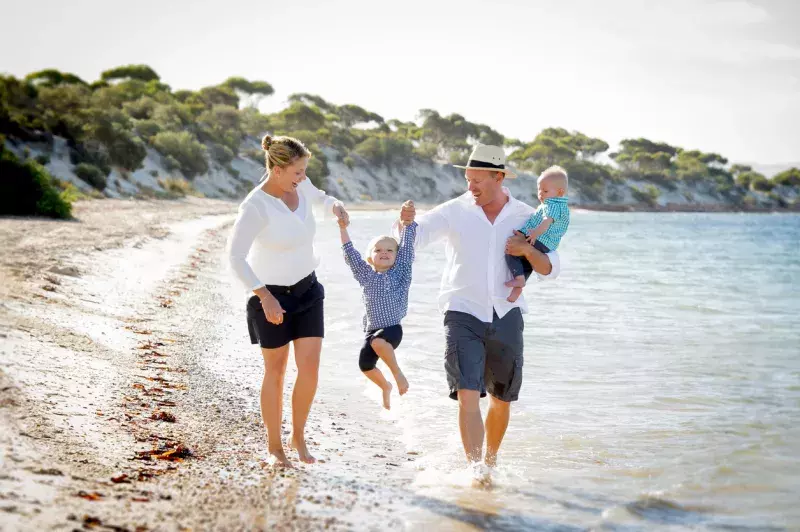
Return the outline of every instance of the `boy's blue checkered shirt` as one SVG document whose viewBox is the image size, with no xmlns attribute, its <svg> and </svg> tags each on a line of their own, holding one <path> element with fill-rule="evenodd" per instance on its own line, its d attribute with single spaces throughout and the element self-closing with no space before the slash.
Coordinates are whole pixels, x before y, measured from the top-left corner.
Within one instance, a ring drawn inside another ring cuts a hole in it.
<svg viewBox="0 0 800 532">
<path fill-rule="evenodd" d="M 414 246 L 417 223 L 413 222 L 409 226 L 401 228 L 401 239 L 394 266 L 385 272 L 376 272 L 361 256 L 351 242 L 344 244 L 343 248 L 345 260 L 362 289 L 362 299 L 365 309 L 363 320 L 364 331 L 370 331 L 399 324 L 408 311 L 408 296 L 412 275 L 412 265 L 414 258 Z"/>
<path fill-rule="evenodd" d="M 520 229 L 526 236 L 542 222 L 545 217 L 553 219 L 553 222 L 547 230 L 537 240 L 546 246 L 551 251 L 557 249 L 561 239 L 567 231 L 569 224 L 570 217 L 567 197 L 555 197 L 545 199 L 527 221 L 524 226 Z"/>
</svg>

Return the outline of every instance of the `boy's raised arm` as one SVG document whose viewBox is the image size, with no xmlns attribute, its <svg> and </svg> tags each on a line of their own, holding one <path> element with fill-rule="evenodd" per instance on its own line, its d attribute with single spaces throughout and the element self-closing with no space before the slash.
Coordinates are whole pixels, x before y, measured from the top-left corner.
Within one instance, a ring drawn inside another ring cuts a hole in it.
<svg viewBox="0 0 800 532">
<path fill-rule="evenodd" d="M 415 241 L 417 226 L 417 222 L 413 221 L 408 225 L 400 226 L 400 245 L 397 256 L 396 263 L 396 267 L 406 274 L 410 274 L 415 254 Z"/>
<path fill-rule="evenodd" d="M 347 222 L 340 218 L 339 221 L 341 241 L 342 241 L 345 261 L 350 268 L 355 279 L 362 285 L 366 283 L 373 272 L 372 268 L 367 264 L 353 245 L 350 239 L 347 229 Z"/>
</svg>

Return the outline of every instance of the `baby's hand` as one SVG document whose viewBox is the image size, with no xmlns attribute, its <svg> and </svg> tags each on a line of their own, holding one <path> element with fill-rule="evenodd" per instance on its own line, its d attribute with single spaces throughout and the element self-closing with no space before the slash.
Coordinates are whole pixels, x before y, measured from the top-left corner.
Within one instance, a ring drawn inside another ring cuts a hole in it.
<svg viewBox="0 0 800 532">
<path fill-rule="evenodd" d="M 527 236 L 526 235 L 526 239 L 530 244 L 534 244 L 536 240 L 536 238 L 531 234 Z"/>
</svg>

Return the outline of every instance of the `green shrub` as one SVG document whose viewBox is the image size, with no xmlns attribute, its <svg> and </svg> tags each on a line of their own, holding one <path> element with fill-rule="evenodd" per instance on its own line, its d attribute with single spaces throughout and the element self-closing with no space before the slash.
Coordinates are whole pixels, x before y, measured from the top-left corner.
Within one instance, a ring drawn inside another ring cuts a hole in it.
<svg viewBox="0 0 800 532">
<path fill-rule="evenodd" d="M 776 185 L 779 185 L 789 187 L 800 187 L 800 169 L 796 168 L 790 168 L 774 176 L 773 181 Z"/>
<path fill-rule="evenodd" d="M 158 180 L 159 185 L 167 192 L 175 196 L 199 195 L 190 182 L 180 179 L 166 178 L 168 179 Z"/>
<path fill-rule="evenodd" d="M 355 147 L 354 152 L 371 163 L 375 164 L 379 164 L 382 162 L 383 156 L 380 140 L 375 137 L 370 137 L 361 142 Z"/>
<path fill-rule="evenodd" d="M 69 154 L 70 160 L 73 165 L 77 165 L 81 163 L 89 163 L 101 169 L 106 176 L 110 171 L 111 161 L 102 144 L 95 140 L 88 140 L 82 143 L 71 144 Z"/>
<path fill-rule="evenodd" d="M 48 165 L 50 163 L 51 159 L 50 155 L 46 154 L 40 154 L 35 157 L 35 161 L 41 165 L 44 166 Z"/>
<path fill-rule="evenodd" d="M 146 65 L 138 64 L 140 65 L 126 65 L 107 70 L 101 73 L 101 80 L 106 81 L 124 79 L 134 79 L 147 82 L 153 80 L 157 81 L 160 79 L 157 73 L 150 67 Z"/>
<path fill-rule="evenodd" d="M 355 165 L 355 161 L 352 157 L 348 155 L 348 156 L 344 157 L 342 162 L 350 169 L 352 170 L 353 169 Z"/>
<path fill-rule="evenodd" d="M 228 147 L 220 144 L 212 143 L 209 148 L 209 154 L 212 159 L 224 165 L 226 165 L 234 159 L 235 155 L 233 151 Z"/>
<path fill-rule="evenodd" d="M 134 128 L 137 134 L 144 139 L 148 139 L 148 140 L 157 134 L 162 130 L 161 126 L 153 120 L 138 120 L 135 125 Z"/>
<path fill-rule="evenodd" d="M 303 130 L 299 130 L 297 131 L 293 131 L 286 133 L 286 135 L 297 139 L 301 142 L 306 146 L 310 146 L 314 144 L 318 141 L 318 136 L 315 131 Z"/>
<path fill-rule="evenodd" d="M 236 169 L 229 165 L 225 165 L 224 167 L 226 171 L 227 172 L 232 176 L 237 179 L 240 177 L 240 172 Z"/>
<path fill-rule="evenodd" d="M 309 160 L 307 171 L 307 176 L 317 188 L 325 189 L 327 181 L 327 177 L 330 173 L 328 168 L 327 159 L 324 153 L 315 145 L 308 148 L 312 151 L 313 155 Z"/>
<path fill-rule="evenodd" d="M 347 152 L 353 149 L 356 145 L 357 141 L 349 130 L 339 128 L 335 128 L 331 133 L 329 142 L 333 147 L 342 152 Z"/>
<path fill-rule="evenodd" d="M 355 147 L 354 152 L 371 163 L 377 165 L 384 165 L 388 166 L 397 162 L 402 162 L 406 160 L 411 156 L 413 148 L 412 144 L 408 141 L 381 134 L 382 135 L 369 136 Z"/>
<path fill-rule="evenodd" d="M 42 166 L 34 161 L 28 161 L 22 163 L 0 143 L 0 202 L 0 214 L 7 215 L 37 215 L 65 219 L 71 217 L 71 203 L 66 195 L 59 192 L 55 186 L 52 178 Z"/>
<path fill-rule="evenodd" d="M 752 190 L 763 192 L 770 192 L 774 188 L 775 184 L 764 176 L 760 176 L 755 178 L 750 182 L 750 186 Z"/>
<path fill-rule="evenodd" d="M 157 103 L 154 99 L 148 96 L 145 96 L 137 100 L 130 102 L 123 103 L 123 109 L 127 115 L 134 119 L 142 120 L 149 119 L 152 115 Z"/>
<path fill-rule="evenodd" d="M 208 172 L 208 164 L 206 158 L 206 148 L 195 139 L 189 132 L 161 132 L 153 137 L 152 144 L 166 159 L 165 164 L 179 168 L 188 179 L 198 175 Z"/>
<path fill-rule="evenodd" d="M 784 208 L 788 207 L 788 203 L 786 199 L 782 197 L 775 192 L 771 190 L 767 195 L 771 201 L 779 207 Z"/>
<path fill-rule="evenodd" d="M 616 187 L 609 190 L 607 197 L 610 202 L 618 202 L 616 203 L 622 202 L 624 198 L 623 194 Z"/>
<path fill-rule="evenodd" d="M 79 163 L 74 169 L 75 174 L 82 180 L 86 182 L 95 188 L 101 191 L 105 189 L 107 185 L 106 176 L 101 169 L 89 163 Z"/>
<path fill-rule="evenodd" d="M 265 152 L 261 149 L 251 149 L 245 151 L 245 155 L 249 158 L 263 166 L 265 165 Z"/>
<path fill-rule="evenodd" d="M 650 206 L 656 206 L 660 193 L 658 188 L 651 184 L 646 186 L 643 190 L 633 186 L 631 189 L 633 197 L 640 203 L 644 203 Z"/>
<path fill-rule="evenodd" d="M 164 166 L 168 171 L 179 170 L 180 168 L 180 164 L 174 157 L 170 156 L 163 156 L 162 161 Z"/>
<path fill-rule="evenodd" d="M 141 139 L 127 132 L 120 132 L 111 143 L 107 145 L 108 152 L 111 159 L 114 163 L 126 170 L 136 170 L 141 166 L 142 162 L 146 156 L 146 148 Z"/>
<path fill-rule="evenodd" d="M 427 160 L 431 160 L 435 159 L 438 155 L 438 147 L 435 143 L 429 142 L 421 142 L 418 146 L 414 148 L 413 153 L 417 156 L 423 159 Z"/>
<path fill-rule="evenodd" d="M 467 152 L 459 151 L 454 151 L 449 154 L 448 159 L 450 163 L 454 165 L 465 165 L 468 161 L 469 155 Z"/>
</svg>

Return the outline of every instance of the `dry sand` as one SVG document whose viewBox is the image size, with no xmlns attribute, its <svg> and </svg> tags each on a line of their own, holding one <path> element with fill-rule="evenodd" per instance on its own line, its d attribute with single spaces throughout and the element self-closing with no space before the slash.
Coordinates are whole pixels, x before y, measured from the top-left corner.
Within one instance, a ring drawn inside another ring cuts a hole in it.
<svg viewBox="0 0 800 532">
<path fill-rule="evenodd" d="M 198 360 L 207 354 L 203 325 L 214 318 L 213 286 L 221 252 L 237 205 L 227 202 L 195 198 L 178 201 L 101 200 L 76 203 L 74 222 L 13 218 L 0 219 L 2 293 L 0 317 L 0 529 L 202 530 L 402 528 L 402 523 L 387 503 L 410 497 L 402 487 L 408 479 L 386 477 L 385 472 L 414 457 L 385 443 L 383 433 L 357 434 L 358 426 L 333 398 L 326 399 L 322 387 L 309 422 L 312 450 L 323 439 L 327 454 L 361 475 L 339 475 L 343 470 L 324 463 L 288 472 L 268 468 L 260 417 L 245 405 L 257 400 L 258 390 L 236 390 L 204 373 Z M 366 458 L 346 448 L 355 436 L 385 450 Z"/>
</svg>

